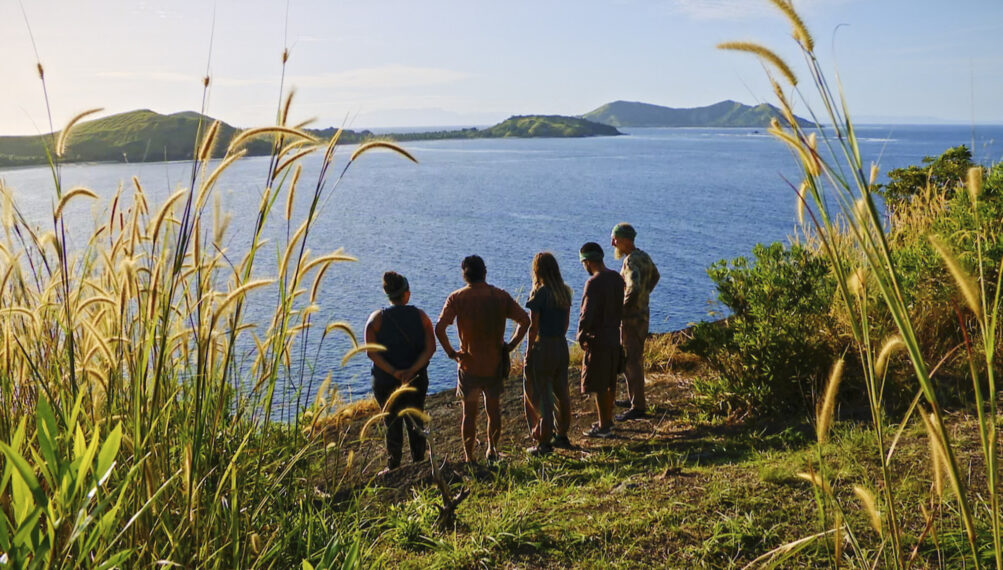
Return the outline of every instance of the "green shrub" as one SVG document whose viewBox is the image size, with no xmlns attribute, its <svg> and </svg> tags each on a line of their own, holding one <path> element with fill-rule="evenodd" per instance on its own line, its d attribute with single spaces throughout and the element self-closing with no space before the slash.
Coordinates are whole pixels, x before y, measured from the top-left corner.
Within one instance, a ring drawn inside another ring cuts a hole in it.
<svg viewBox="0 0 1003 570">
<path fill-rule="evenodd" d="M 810 249 L 796 244 L 787 248 L 779 242 L 769 245 L 757 244 L 753 250 L 753 262 L 742 256 L 731 261 L 718 261 L 707 270 L 716 285 L 719 300 L 732 314 L 722 323 L 699 323 L 687 348 L 706 358 L 723 381 L 715 389 L 720 400 L 722 383 L 733 406 L 743 407 L 755 413 L 764 413 L 803 410 L 832 361 L 829 327 L 829 308 L 835 290 L 826 260 Z"/>
</svg>

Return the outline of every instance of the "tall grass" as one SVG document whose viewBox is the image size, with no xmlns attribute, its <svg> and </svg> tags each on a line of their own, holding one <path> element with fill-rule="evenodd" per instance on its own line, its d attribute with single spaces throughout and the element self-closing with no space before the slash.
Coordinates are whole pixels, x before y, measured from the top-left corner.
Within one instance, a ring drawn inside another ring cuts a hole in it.
<svg viewBox="0 0 1003 570">
<path fill-rule="evenodd" d="M 312 487 L 343 442 L 322 437 L 328 430 L 297 429 L 301 422 L 314 426 L 318 417 L 330 416 L 329 380 L 323 384 L 316 408 L 301 420 L 305 405 L 287 406 L 289 414 L 276 418 L 277 385 L 292 385 L 301 396 L 312 393 L 314 376 L 306 347 L 311 335 L 320 348 L 329 335 L 347 333 L 355 346 L 344 358 L 366 351 L 345 322 L 318 322 L 320 287 L 333 264 L 355 260 L 340 249 L 315 255 L 306 246 L 322 207 L 353 163 L 371 149 L 388 149 L 414 161 L 405 150 L 386 142 L 363 144 L 346 160 L 341 172 L 332 171 L 339 136 L 323 142 L 288 122 L 291 94 L 280 104 L 277 125 L 244 131 L 229 141 L 218 140 L 219 122 L 199 127 L 189 181 L 161 203 L 151 202 L 139 179 L 118 190 L 89 234 L 66 214 L 74 203 L 98 198 L 90 188 L 63 188 L 59 161 L 82 114 L 69 123 L 49 150 L 54 184 L 51 224 L 46 230 L 28 222 L 10 188 L 0 186 L 3 234 L 0 238 L 0 445 L 4 458 L 0 497 L 0 549 L 4 561 L 17 567 L 90 568 L 160 564 L 202 568 L 289 567 L 309 558 L 325 566 L 358 561 L 359 547 L 350 529 L 335 529 Z M 232 218 L 219 207 L 220 178 L 243 156 L 246 142 L 262 138 L 273 141 L 273 153 L 262 181 L 255 220 L 237 221 L 252 228 L 250 240 L 236 255 L 228 231 Z M 275 299 L 269 319 L 261 322 L 247 320 L 248 295 Z M 266 220 L 281 217 L 286 221 L 286 240 L 269 244 L 262 236 Z M 276 274 L 263 277 L 256 268 L 262 254 L 278 259 Z M 306 180 L 302 166 L 307 159 L 321 161 L 316 179 Z M 307 214 L 300 220 L 292 216 L 292 203 L 308 200 Z M 210 160 L 216 147 L 226 144 L 223 160 Z"/>
<path fill-rule="evenodd" d="M 877 460 L 880 500 L 866 487 L 854 492 L 880 537 L 874 550 L 861 547 L 861 531 L 845 521 L 850 499 L 839 493 L 838 482 L 827 470 L 823 450 L 833 410 L 828 392 L 818 417 L 818 461 L 804 477 L 816 485 L 822 529 L 810 539 L 832 538 L 831 556 L 836 565 L 847 563 L 859 567 L 909 567 L 923 548 L 940 551 L 942 543 L 923 544 L 959 528 L 963 529 L 969 561 L 976 568 L 983 564 L 982 553 L 990 551 L 997 567 L 1003 567 L 1003 531 L 1001 527 L 998 475 L 998 405 L 994 371 L 1000 308 L 1000 282 L 987 284 L 983 251 L 988 226 L 977 218 L 981 169 L 974 169 L 967 184 L 976 221 L 976 261 L 974 275 L 958 261 L 947 242 L 951 236 L 928 236 L 953 278 L 966 309 L 958 315 L 963 325 L 974 322 L 973 336 L 964 338 L 969 357 L 969 373 L 976 397 L 979 435 L 987 485 L 986 494 L 969 488 L 967 466 L 961 463 L 932 380 L 934 356 L 923 354 L 917 331 L 921 326 L 908 306 L 890 250 L 889 239 L 875 196 L 878 167 L 864 162 L 838 74 L 834 84 L 822 70 L 810 34 L 789 0 L 770 0 L 791 23 L 792 34 L 804 58 L 812 88 L 822 105 L 820 114 L 807 106 L 813 120 L 827 128 L 802 128 L 795 119 L 791 99 L 804 96 L 790 67 L 767 48 L 749 42 L 721 44 L 721 48 L 748 52 L 762 59 L 787 125 L 775 120 L 769 131 L 788 146 L 799 165 L 803 180 L 790 182 L 800 211 L 807 210 L 808 230 L 818 240 L 831 265 L 852 334 L 852 347 L 861 365 L 876 443 L 873 453 Z M 903 530 L 904 512 L 917 506 L 898 503 L 895 484 L 902 475 L 894 471 L 895 441 L 918 408 L 931 442 L 930 464 L 935 480 L 927 506 L 922 507 L 928 528 L 914 534 Z M 882 400 L 888 353 L 897 349 L 907 352 L 915 381 L 916 402 L 899 422 L 898 433 L 883 412 Z M 897 332 L 887 339 L 875 338 L 872 317 L 878 306 L 892 318 Z M 786 556 L 805 545 L 798 540 L 776 555 Z M 991 528 L 991 545 L 980 535 L 980 523 Z M 946 498 L 941 494 L 945 486 L 954 495 Z M 914 210 L 930 205 L 918 200 Z"/>
</svg>

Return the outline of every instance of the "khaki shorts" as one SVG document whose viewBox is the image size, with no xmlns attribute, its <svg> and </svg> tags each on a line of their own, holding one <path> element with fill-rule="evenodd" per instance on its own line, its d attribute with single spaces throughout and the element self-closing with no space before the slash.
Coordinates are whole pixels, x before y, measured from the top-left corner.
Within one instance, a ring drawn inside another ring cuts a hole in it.
<svg viewBox="0 0 1003 570">
<path fill-rule="evenodd" d="M 504 379 L 499 377 L 486 377 L 469 374 L 458 368 L 457 371 L 457 396 L 462 399 L 465 399 L 469 396 L 476 396 L 476 392 L 483 392 L 485 396 L 497 398 L 500 397 L 504 387 Z"/>
</svg>

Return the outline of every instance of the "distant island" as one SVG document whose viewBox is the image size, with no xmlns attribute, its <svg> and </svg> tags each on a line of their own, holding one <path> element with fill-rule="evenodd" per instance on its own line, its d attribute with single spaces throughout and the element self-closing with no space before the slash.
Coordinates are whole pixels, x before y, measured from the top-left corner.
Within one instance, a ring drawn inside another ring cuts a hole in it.
<svg viewBox="0 0 1003 570">
<path fill-rule="evenodd" d="M 195 112 L 185 112 L 163 115 L 150 110 L 137 110 L 82 123 L 76 126 L 72 132 L 63 162 L 146 162 L 191 159 L 200 122 L 205 127 L 215 120 Z M 378 136 L 367 130 L 357 131 L 343 130 L 338 144 L 355 144 L 372 139 L 408 141 L 445 139 L 614 136 L 622 134 L 616 128 L 577 117 L 550 115 L 529 115 L 512 117 L 491 127 L 482 129 L 474 128 L 412 133 L 391 133 Z M 53 134 L 0 137 L 0 167 L 37 165 L 47 163 L 46 146 L 52 147 Z M 242 130 L 221 122 L 218 143 L 213 156 L 221 156 L 230 140 Z M 246 143 L 247 156 L 269 155 L 273 149 L 270 140 L 260 139 Z M 336 133 L 337 129 L 304 129 L 319 139 L 328 140 Z"/>
<path fill-rule="evenodd" d="M 585 119 L 614 127 L 729 127 L 764 128 L 770 125 L 771 119 L 776 118 L 786 125 L 787 121 L 777 107 L 767 104 L 762 104 L 752 107 L 729 99 L 709 106 L 692 108 L 673 108 L 638 102 L 618 101 L 608 103 L 581 116 Z M 813 127 L 815 123 L 795 116 L 800 126 L 807 128 Z"/>
</svg>

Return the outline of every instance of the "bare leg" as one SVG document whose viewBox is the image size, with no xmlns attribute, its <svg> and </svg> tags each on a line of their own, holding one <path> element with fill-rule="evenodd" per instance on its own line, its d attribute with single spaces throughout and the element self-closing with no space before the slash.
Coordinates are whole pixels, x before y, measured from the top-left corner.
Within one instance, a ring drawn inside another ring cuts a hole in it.
<svg viewBox="0 0 1003 570">
<path fill-rule="evenodd" d="M 498 453 L 497 447 L 500 439 L 501 429 L 500 406 L 500 398 L 497 394 L 491 395 L 484 391 L 484 397 L 485 409 L 487 414 L 488 448 L 486 453 L 488 457 L 496 457 Z"/>
<path fill-rule="evenodd" d="M 599 417 L 599 425 L 600 429 L 611 428 L 613 420 L 612 416 L 615 394 L 615 390 L 611 389 L 596 393 L 597 409 Z"/>
<path fill-rule="evenodd" d="M 465 462 L 472 463 L 473 452 L 476 439 L 476 425 L 479 403 L 477 397 L 479 391 L 474 390 L 470 390 L 471 393 L 465 393 L 462 402 L 461 434 L 463 441 Z"/>
</svg>

